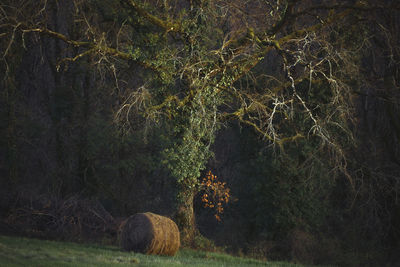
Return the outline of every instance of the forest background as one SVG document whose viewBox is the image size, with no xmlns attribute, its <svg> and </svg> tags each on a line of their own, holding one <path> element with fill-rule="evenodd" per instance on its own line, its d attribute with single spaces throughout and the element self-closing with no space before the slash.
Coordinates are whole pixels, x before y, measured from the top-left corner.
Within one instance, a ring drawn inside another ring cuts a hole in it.
<svg viewBox="0 0 400 267">
<path fill-rule="evenodd" d="M 400 33 L 399 2 L 389 0 L 342 1 L 182 0 L 80 0 L 60 1 L 3 0 L 0 5 L 0 160 L 1 232 L 70 240 L 115 240 L 119 219 L 140 212 L 150 211 L 173 218 L 179 225 L 184 245 L 199 248 L 215 249 L 220 246 L 235 254 L 272 259 L 282 259 L 315 264 L 359 265 L 397 262 L 400 232 L 400 206 L 398 196 L 400 189 L 400 94 L 399 87 Z"/>
</svg>

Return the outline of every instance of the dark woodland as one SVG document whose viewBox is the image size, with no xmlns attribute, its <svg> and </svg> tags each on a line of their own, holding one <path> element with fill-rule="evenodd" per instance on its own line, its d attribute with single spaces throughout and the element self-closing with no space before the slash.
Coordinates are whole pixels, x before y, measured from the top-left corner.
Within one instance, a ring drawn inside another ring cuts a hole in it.
<svg viewBox="0 0 400 267">
<path fill-rule="evenodd" d="M 236 255 L 272 260 L 281 260 L 309 264 L 330 264 L 342 266 L 394 266 L 399 264 L 400 227 L 400 3 L 395 0 L 250 0 L 1 0 L 0 5 L 0 234 L 16 235 L 81 242 L 99 242 L 117 245 L 119 226 L 124 219 L 136 213 L 151 212 L 171 218 L 179 227 L 182 246 L 227 252 Z"/>
</svg>

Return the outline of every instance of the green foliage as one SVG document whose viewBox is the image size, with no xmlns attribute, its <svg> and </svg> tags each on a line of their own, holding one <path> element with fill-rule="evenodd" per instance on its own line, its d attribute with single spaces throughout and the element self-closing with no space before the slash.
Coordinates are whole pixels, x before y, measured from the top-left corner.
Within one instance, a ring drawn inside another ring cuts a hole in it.
<svg viewBox="0 0 400 267">
<path fill-rule="evenodd" d="M 271 154 L 261 156 L 257 159 L 254 167 L 260 169 L 262 176 L 257 180 L 254 192 L 255 204 L 257 207 L 255 217 L 255 225 L 261 230 L 262 234 L 274 239 L 283 237 L 293 229 L 301 229 L 306 231 L 317 232 L 326 223 L 325 219 L 330 210 L 329 201 L 330 193 L 335 183 L 333 177 L 329 175 L 330 167 L 323 163 L 316 152 L 314 147 L 308 143 L 303 143 L 298 145 L 290 144 L 285 153 L 278 156 L 274 160 L 270 160 Z"/>
<path fill-rule="evenodd" d="M 238 241 L 239 248 L 242 243 L 252 244 L 264 240 L 271 242 L 281 242 L 288 239 L 293 229 L 307 232 L 317 235 L 324 231 L 328 222 L 327 218 L 334 213 L 331 199 L 337 182 L 332 173 L 332 167 L 327 159 L 324 150 L 320 151 L 320 140 L 316 137 L 287 144 L 281 149 L 265 146 L 264 140 L 257 140 L 249 128 L 242 128 L 238 136 L 240 147 L 234 149 L 227 160 L 230 164 L 220 171 L 225 172 L 229 170 L 230 176 L 225 177 L 231 190 L 233 198 L 238 199 L 225 209 L 224 224 L 218 231 L 224 231 L 224 227 L 230 232 L 241 231 L 242 235 L 238 235 L 238 240 L 228 242 L 233 249 Z M 230 218 L 236 218 L 232 222 Z"/>
<path fill-rule="evenodd" d="M 204 109 L 212 108 L 214 96 L 206 94 L 197 96 L 198 99 L 193 103 L 192 108 L 182 110 L 173 122 L 174 132 L 174 140 L 172 147 L 166 148 L 164 152 L 165 162 L 173 175 L 179 183 L 185 183 L 190 188 L 196 187 L 199 183 L 198 179 L 208 160 L 212 154 L 210 150 L 210 146 L 213 142 L 215 133 L 218 128 L 215 119 L 216 114 L 204 112 Z"/>
</svg>

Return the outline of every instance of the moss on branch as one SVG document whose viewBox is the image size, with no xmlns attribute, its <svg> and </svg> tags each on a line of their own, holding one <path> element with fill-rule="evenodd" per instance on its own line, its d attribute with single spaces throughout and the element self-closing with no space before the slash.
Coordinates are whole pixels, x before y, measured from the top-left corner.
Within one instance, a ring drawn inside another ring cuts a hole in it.
<svg viewBox="0 0 400 267">
<path fill-rule="evenodd" d="M 149 69 L 159 74 L 164 70 L 159 67 L 157 67 L 147 62 L 139 60 L 135 56 L 130 53 L 121 51 L 103 44 L 99 44 L 95 42 L 85 41 L 79 41 L 73 40 L 69 38 L 65 35 L 58 32 L 53 31 L 46 28 L 35 28 L 33 29 L 25 29 L 21 31 L 24 33 L 37 33 L 49 36 L 53 38 L 61 40 L 70 45 L 75 46 L 73 47 L 87 48 L 88 50 L 72 58 L 65 58 L 60 62 L 67 61 L 75 61 L 87 55 L 96 53 L 98 52 L 108 54 L 115 57 L 129 61 L 133 61 L 144 68 Z"/>
<path fill-rule="evenodd" d="M 133 0 L 126 1 L 127 2 L 129 6 L 133 8 L 139 15 L 147 20 L 154 25 L 155 25 L 164 29 L 165 31 L 170 32 L 181 32 L 182 34 L 182 29 L 180 25 L 178 23 L 170 21 L 166 21 L 159 18 L 151 14 L 141 7 Z"/>
</svg>

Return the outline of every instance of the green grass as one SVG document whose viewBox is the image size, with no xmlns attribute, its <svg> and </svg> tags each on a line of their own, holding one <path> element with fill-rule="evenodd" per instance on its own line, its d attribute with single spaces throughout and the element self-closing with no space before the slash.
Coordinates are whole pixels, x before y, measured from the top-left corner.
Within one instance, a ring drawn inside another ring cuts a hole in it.
<svg viewBox="0 0 400 267">
<path fill-rule="evenodd" d="M 0 236 L 0 266 L 104 266 L 155 266 L 159 267 L 168 266 L 204 266 L 208 267 L 217 266 L 300 266 L 292 264 L 280 262 L 268 262 L 245 258 L 235 257 L 229 255 L 209 252 L 186 249 L 181 249 L 175 257 L 145 255 L 136 253 L 123 252 L 118 247 L 87 244 L 81 244 L 65 242 L 48 241 L 16 237 Z"/>
</svg>

